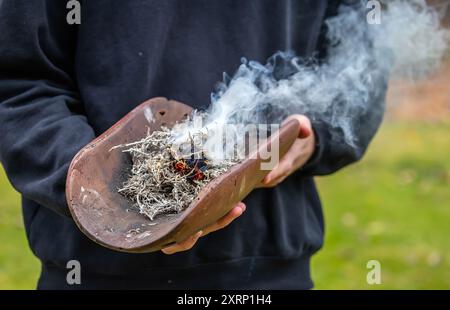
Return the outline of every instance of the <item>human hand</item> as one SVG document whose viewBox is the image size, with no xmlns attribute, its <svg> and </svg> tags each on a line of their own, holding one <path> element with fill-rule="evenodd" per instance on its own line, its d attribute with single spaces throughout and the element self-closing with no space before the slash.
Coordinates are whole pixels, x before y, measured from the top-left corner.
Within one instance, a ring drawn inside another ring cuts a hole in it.
<svg viewBox="0 0 450 310">
<path fill-rule="evenodd" d="M 315 148 L 315 141 L 314 132 L 309 118 L 303 115 L 295 114 L 287 118 L 284 122 L 285 123 L 293 119 L 297 119 L 300 123 L 300 129 L 298 137 L 291 147 L 288 151 L 270 173 L 264 178 L 260 187 L 273 187 L 279 184 L 287 177 L 305 164 L 312 155 Z"/>
<path fill-rule="evenodd" d="M 161 251 L 166 254 L 172 254 L 183 251 L 186 251 L 192 248 L 200 237 L 204 236 L 210 233 L 224 228 L 230 224 L 234 220 L 241 215 L 246 209 L 245 203 L 239 202 L 234 208 L 216 222 L 210 225 L 183 241 L 169 246 L 162 249 Z"/>
</svg>

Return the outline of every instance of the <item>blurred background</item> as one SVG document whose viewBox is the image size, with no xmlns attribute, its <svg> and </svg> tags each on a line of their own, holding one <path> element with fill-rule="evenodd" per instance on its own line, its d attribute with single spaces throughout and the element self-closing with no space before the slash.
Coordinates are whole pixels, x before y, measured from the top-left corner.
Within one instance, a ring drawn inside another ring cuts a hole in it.
<svg viewBox="0 0 450 310">
<path fill-rule="evenodd" d="M 450 51 L 438 72 L 421 82 L 395 80 L 390 82 L 387 98 L 387 112 L 383 124 L 362 161 L 339 172 L 332 176 L 317 178 L 324 206 L 326 225 L 325 247 L 313 258 L 312 270 L 317 289 L 450 289 L 450 186 Z M 367 285 L 367 262 L 373 259 L 381 263 L 381 285 Z M 428 1 L 444 8 L 444 25 L 450 27 L 449 0 Z"/>
<path fill-rule="evenodd" d="M 450 188 L 450 53 L 439 71 L 425 81 L 414 83 L 406 81 L 391 81 L 387 100 L 389 108 L 382 126 L 363 160 L 331 176 L 317 178 L 323 202 L 326 224 L 325 247 L 313 258 L 312 269 L 313 277 L 317 289 L 450 289 Z M 3 170 L 0 165 L 0 289 L 34 289 L 41 266 L 28 247 L 22 220 L 19 194 L 11 187 Z M 381 285 L 368 285 L 366 281 L 367 262 L 373 259 L 381 263 Z M 446 17 L 446 25 L 450 26 L 450 17 Z"/>
<path fill-rule="evenodd" d="M 318 289 L 450 289 L 450 79 L 450 54 L 441 70 L 426 81 L 416 84 L 400 81 L 391 82 L 387 100 L 390 107 L 383 124 L 362 161 L 328 177 L 317 178 L 324 207 L 326 226 L 325 246 L 313 259 L 313 278 Z M 382 271 L 382 285 L 367 285 L 365 276 L 368 271 L 365 264 L 372 259 L 379 260 Z"/>
</svg>

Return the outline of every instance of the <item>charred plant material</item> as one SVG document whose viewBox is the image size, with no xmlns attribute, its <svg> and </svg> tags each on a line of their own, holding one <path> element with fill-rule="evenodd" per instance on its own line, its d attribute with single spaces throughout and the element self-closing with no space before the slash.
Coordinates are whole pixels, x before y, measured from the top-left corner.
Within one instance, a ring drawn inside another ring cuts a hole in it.
<svg viewBox="0 0 450 310">
<path fill-rule="evenodd" d="M 213 179 L 225 172 L 237 162 L 225 160 L 213 163 L 203 158 L 197 158 L 192 155 L 178 158 L 171 142 L 171 133 L 169 129 L 164 128 L 159 131 L 154 131 L 142 140 L 127 144 L 114 147 L 114 149 L 121 148 L 123 152 L 130 154 L 133 163 L 129 178 L 118 191 L 133 202 L 133 206 L 146 216 L 152 220 L 159 214 L 178 213 L 184 210 L 194 200 L 201 189 Z"/>
</svg>

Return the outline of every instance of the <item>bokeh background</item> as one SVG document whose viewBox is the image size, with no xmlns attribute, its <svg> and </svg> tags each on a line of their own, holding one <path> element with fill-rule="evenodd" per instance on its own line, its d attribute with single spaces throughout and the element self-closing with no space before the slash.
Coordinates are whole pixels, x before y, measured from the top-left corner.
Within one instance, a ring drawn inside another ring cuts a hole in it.
<svg viewBox="0 0 450 310">
<path fill-rule="evenodd" d="M 317 179 L 324 206 L 326 221 L 325 247 L 313 259 L 312 270 L 317 289 L 450 289 L 450 74 L 450 50 L 437 72 L 425 80 L 418 82 L 396 80 L 390 82 L 387 98 L 387 113 L 383 124 L 362 161 L 339 172 L 334 175 Z M 382 285 L 367 285 L 367 262 L 374 259 L 381 263 Z M 450 0 L 426 0 L 429 4 L 437 8 L 442 14 L 444 26 L 450 28 Z"/>
<path fill-rule="evenodd" d="M 326 226 L 325 247 L 313 258 L 312 271 L 317 289 L 450 289 L 450 67 L 450 52 L 440 70 L 424 81 L 414 83 L 409 81 L 391 81 L 387 101 L 389 107 L 383 124 L 362 161 L 346 168 L 331 176 L 317 178 L 325 212 Z M 0 289 L 35 289 L 41 266 L 28 247 L 22 220 L 19 194 L 12 187 L 0 165 Z M 381 285 L 368 285 L 366 281 L 367 262 L 374 259 L 381 263 Z"/>
</svg>

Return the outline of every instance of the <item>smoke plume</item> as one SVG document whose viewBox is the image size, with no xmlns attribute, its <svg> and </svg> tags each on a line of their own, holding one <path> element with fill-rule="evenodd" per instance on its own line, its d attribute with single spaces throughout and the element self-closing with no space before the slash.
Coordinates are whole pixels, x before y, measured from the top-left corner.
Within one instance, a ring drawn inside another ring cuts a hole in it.
<svg viewBox="0 0 450 310">
<path fill-rule="evenodd" d="M 446 52 L 450 37 L 449 31 L 440 26 L 439 12 L 430 6 L 423 0 L 396 0 L 385 2 L 379 16 L 379 23 L 371 24 L 367 18 L 372 8 L 367 8 L 367 1 L 361 1 L 352 5 L 342 5 L 339 10 L 339 14 L 326 20 L 329 47 L 326 59 L 303 59 L 298 57 L 291 51 L 276 53 L 264 64 L 244 59 L 236 73 L 231 78 L 227 77 L 211 95 L 211 104 L 202 130 L 213 131 L 227 124 L 270 123 L 280 123 L 290 114 L 298 113 L 307 115 L 315 122 L 322 122 L 334 128 L 335 135 L 331 138 L 350 145 L 358 143 L 356 134 L 360 124 L 360 116 L 372 113 L 384 113 L 373 106 L 374 98 L 383 98 L 384 86 L 389 76 L 399 76 L 403 78 L 418 79 L 425 77 L 439 66 Z M 215 145 L 223 141 L 212 133 L 208 139 L 208 144 Z M 184 132 L 193 126 L 192 122 L 175 128 L 174 132 L 181 128 Z"/>
</svg>

